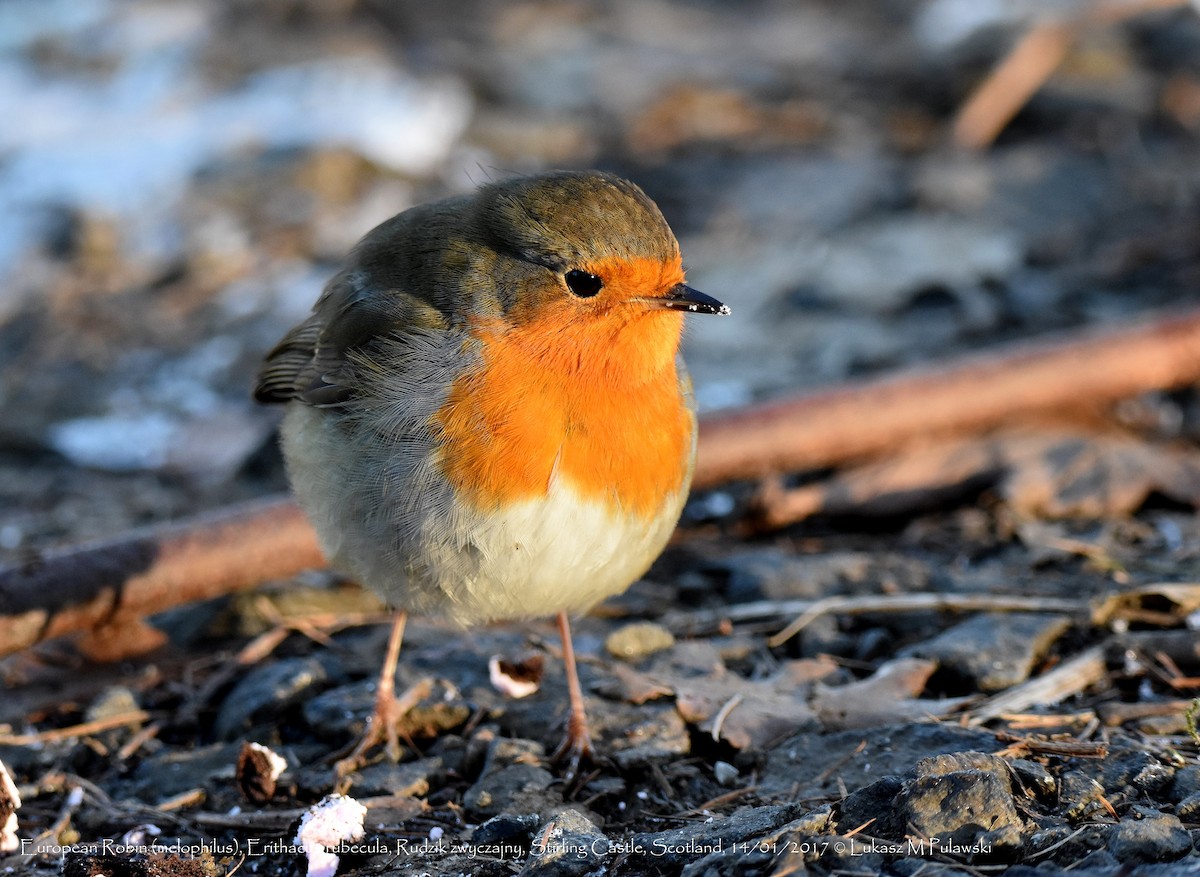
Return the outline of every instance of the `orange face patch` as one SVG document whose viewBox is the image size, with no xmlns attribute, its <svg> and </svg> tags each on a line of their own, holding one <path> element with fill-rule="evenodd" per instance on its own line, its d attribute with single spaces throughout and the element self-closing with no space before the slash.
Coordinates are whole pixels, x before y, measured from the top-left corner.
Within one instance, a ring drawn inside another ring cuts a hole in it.
<svg viewBox="0 0 1200 877">
<path fill-rule="evenodd" d="M 483 345 L 481 366 L 457 379 L 434 423 L 441 436 L 441 469 L 461 496 L 478 508 L 545 496 L 555 476 L 563 479 L 582 496 L 650 521 L 682 484 L 688 468 L 694 421 L 681 396 L 675 362 L 683 315 L 654 309 L 634 298 L 659 294 L 683 278 L 679 267 L 626 262 L 589 268 L 604 278 L 606 299 L 573 301 L 565 293 L 514 327 L 495 321 L 477 323 L 473 332 Z"/>
</svg>

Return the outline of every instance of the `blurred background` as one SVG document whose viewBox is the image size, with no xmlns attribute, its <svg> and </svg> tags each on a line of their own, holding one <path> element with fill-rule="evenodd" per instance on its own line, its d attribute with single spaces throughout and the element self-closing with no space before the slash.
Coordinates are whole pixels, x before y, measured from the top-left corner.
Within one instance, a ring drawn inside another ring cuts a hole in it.
<svg viewBox="0 0 1200 877">
<path fill-rule="evenodd" d="M 374 224 L 412 205 L 512 174 L 552 168 L 602 167 L 636 180 L 657 201 L 681 239 L 691 284 L 733 305 L 732 319 L 696 322 L 686 343 L 702 406 L 709 411 L 1086 324 L 1119 322 L 1200 299 L 1200 16 L 1191 4 L 1158 0 L 1112 4 L 1023 0 L 445 0 L 2 0 L 0 21 L 0 560 L 285 489 L 273 435 L 279 412 L 253 406 L 249 393 L 261 354 L 306 314 L 343 253 Z M 1015 117 L 973 142 L 954 126 L 972 94 L 1013 48 L 1046 23 L 1070 23 L 1069 37 Z"/>
</svg>

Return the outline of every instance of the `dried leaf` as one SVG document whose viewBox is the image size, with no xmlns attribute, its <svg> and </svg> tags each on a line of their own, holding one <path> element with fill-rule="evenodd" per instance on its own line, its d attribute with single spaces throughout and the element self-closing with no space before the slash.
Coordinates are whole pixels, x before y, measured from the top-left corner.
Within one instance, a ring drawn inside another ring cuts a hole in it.
<svg viewBox="0 0 1200 877">
<path fill-rule="evenodd" d="M 957 503 L 998 482 L 1005 468 L 991 441 L 958 440 L 902 449 L 887 459 L 840 473 L 821 483 L 790 490 L 764 494 L 759 499 L 767 524 L 779 526 L 814 515 L 881 517 L 907 516 Z"/>
<path fill-rule="evenodd" d="M 722 680 L 681 688 L 677 693 L 677 710 L 686 721 L 739 749 L 750 747 L 764 747 L 795 731 L 815 727 L 817 715 L 807 703 L 807 689 L 797 687 L 788 679 L 780 677 L 768 681 L 752 682 L 733 676 Z"/>
<path fill-rule="evenodd" d="M 1150 612 L 1161 620 L 1176 619 L 1177 623 L 1184 623 L 1188 616 L 1200 611 L 1200 583 L 1158 583 L 1141 586 L 1109 596 L 1092 610 L 1092 622 L 1098 626 L 1108 625 L 1117 618 L 1143 618 Z"/>
<path fill-rule="evenodd" d="M 275 795 L 278 779 L 287 768 L 286 760 L 267 747 L 251 742 L 243 742 L 236 764 L 236 782 L 243 794 L 249 801 L 259 804 L 267 802 Z"/>
<path fill-rule="evenodd" d="M 1155 492 L 1179 503 L 1200 507 L 1200 456 L 1194 451 L 1166 447 L 1127 436 L 1058 434 L 1049 436 L 1008 437 L 1000 448 L 1009 468 L 1001 492 L 1018 513 L 1054 518 L 1075 517 L 1101 519 L 1132 514 Z"/>
<path fill-rule="evenodd" d="M 838 668 L 829 659 L 809 659 L 789 662 L 780 673 L 767 680 L 750 681 L 724 671 L 699 679 L 694 678 L 679 680 L 676 685 L 677 709 L 685 720 L 737 748 L 765 746 L 793 732 L 816 724 L 818 717 L 808 702 L 816 680 L 827 677 Z"/>
<path fill-rule="evenodd" d="M 833 687 L 817 684 L 811 700 L 823 728 L 840 729 L 882 725 L 942 715 L 957 709 L 966 699 L 921 700 L 915 698 L 924 688 L 926 682 L 937 666 L 936 662 L 903 657 L 886 663 L 867 679 L 841 686 Z"/>
<path fill-rule="evenodd" d="M 759 498 L 762 519 L 769 526 L 782 526 L 815 515 L 881 517 L 907 516 L 952 505 L 994 486 L 1018 513 L 1027 517 L 1104 519 L 1132 514 L 1155 492 L 1182 504 L 1200 507 L 1200 452 L 1157 444 L 1123 435 L 1070 432 L 1039 432 L 1017 431 L 980 439 L 954 440 L 902 449 L 887 459 L 833 475 L 826 481 L 792 490 L 766 489 Z"/>
<path fill-rule="evenodd" d="M 109 663 L 140 656 L 159 648 L 167 642 L 167 635 L 142 618 L 121 618 L 117 623 L 100 625 L 84 633 L 77 641 L 78 648 L 87 657 L 94 662 Z"/>
<path fill-rule="evenodd" d="M 674 688 L 654 676 L 637 670 L 624 663 L 614 663 L 610 669 L 615 682 L 604 690 L 606 695 L 618 698 L 630 704 L 638 705 L 674 694 Z"/>
<path fill-rule="evenodd" d="M 507 697 L 519 699 L 529 696 L 539 690 L 544 673 L 544 657 L 539 653 L 526 654 L 516 661 L 508 660 L 499 655 L 492 655 L 488 664 L 490 682 L 492 687 Z"/>
</svg>

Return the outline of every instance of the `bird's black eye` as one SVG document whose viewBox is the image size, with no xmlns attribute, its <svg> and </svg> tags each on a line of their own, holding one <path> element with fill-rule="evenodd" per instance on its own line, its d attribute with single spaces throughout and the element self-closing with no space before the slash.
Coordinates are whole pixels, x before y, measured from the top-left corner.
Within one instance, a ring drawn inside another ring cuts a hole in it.
<svg viewBox="0 0 1200 877">
<path fill-rule="evenodd" d="M 591 298 L 600 292 L 603 286 L 603 282 L 601 278 L 584 270 L 574 269 L 567 272 L 564 278 L 570 292 L 579 298 Z"/>
</svg>

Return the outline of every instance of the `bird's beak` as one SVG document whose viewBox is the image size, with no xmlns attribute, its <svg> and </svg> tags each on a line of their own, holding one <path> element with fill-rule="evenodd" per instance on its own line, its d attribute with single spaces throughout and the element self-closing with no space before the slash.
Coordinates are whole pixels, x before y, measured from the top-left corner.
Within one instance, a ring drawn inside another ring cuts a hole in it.
<svg viewBox="0 0 1200 877">
<path fill-rule="evenodd" d="M 654 308 L 681 311 L 699 314 L 728 315 L 732 312 L 728 306 L 714 298 L 680 283 L 673 287 L 662 297 L 645 298 L 640 300 Z"/>
</svg>

